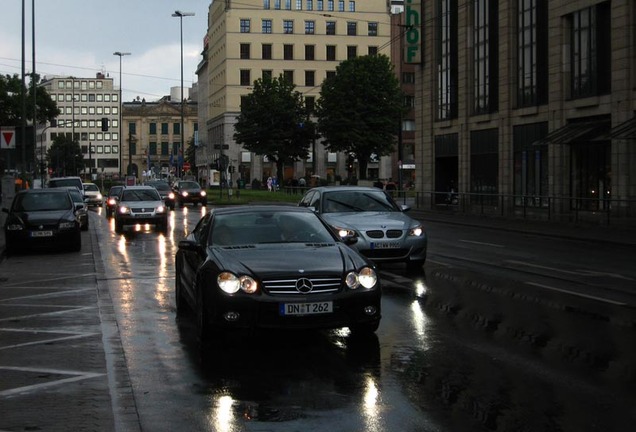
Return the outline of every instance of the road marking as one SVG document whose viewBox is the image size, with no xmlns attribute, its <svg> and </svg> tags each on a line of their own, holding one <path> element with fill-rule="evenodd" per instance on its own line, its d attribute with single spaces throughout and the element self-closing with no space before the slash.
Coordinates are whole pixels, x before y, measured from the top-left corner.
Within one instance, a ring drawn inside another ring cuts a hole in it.
<svg viewBox="0 0 636 432">
<path fill-rule="evenodd" d="M 48 339 L 42 339 L 37 341 L 27 342 L 24 343 L 5 346 L 0 346 L 0 350 L 16 348 L 27 346 L 36 345 L 47 343 L 69 340 L 76 339 L 98 335 L 100 333 L 83 333 L 79 334 L 73 334 L 69 336 L 66 336 Z M 22 331 L 26 333 L 44 333 L 40 331 L 26 330 L 20 330 L 0 329 L 0 332 L 5 331 Z M 48 332 L 51 333 L 57 333 L 55 332 Z"/>
<path fill-rule="evenodd" d="M 626 280 L 632 280 L 634 279 L 618 274 L 614 273 L 598 272 L 578 269 L 573 271 L 574 270 L 568 270 L 557 268 L 539 265 L 521 261 L 509 260 L 508 259 L 507 263 L 515 264 L 547 270 L 568 274 L 580 276 L 603 276 L 616 278 Z"/>
<path fill-rule="evenodd" d="M 15 283 L 3 284 L 3 288 L 14 287 L 22 287 L 26 284 L 41 283 L 47 282 L 74 279 L 81 278 L 91 276 L 96 276 L 96 273 L 87 273 L 83 274 L 68 276 L 63 276 L 52 278 L 25 281 L 23 280 Z"/>
<path fill-rule="evenodd" d="M 0 370 L 5 370 L 22 372 L 45 373 L 61 375 L 71 375 L 71 377 L 33 385 L 26 386 L 0 391 L 0 397 L 10 396 L 16 394 L 28 392 L 48 387 L 99 377 L 104 376 L 104 373 L 81 372 L 52 369 L 46 369 L 26 368 L 20 367 L 0 366 Z"/>
<path fill-rule="evenodd" d="M 532 282 L 525 282 L 526 284 L 546 289 L 573 295 L 581 297 L 599 301 L 615 305 L 622 306 L 626 306 L 626 303 L 620 302 L 599 297 L 595 296 L 588 295 L 577 292 L 572 291 L 554 287 L 538 283 Z"/>
<path fill-rule="evenodd" d="M 56 315 L 65 314 L 71 312 L 81 311 L 86 310 L 93 309 L 97 308 L 94 306 L 88 306 L 84 307 L 79 307 L 74 309 L 70 309 L 59 311 L 48 312 L 44 313 L 24 315 L 20 316 L 14 316 L 0 319 L 0 322 L 4 321 L 8 321 L 24 319 L 28 318 L 45 316 L 50 315 Z"/>
<path fill-rule="evenodd" d="M 474 241 L 464 240 L 460 239 L 459 241 L 461 242 L 474 244 L 487 246 L 503 248 L 506 246 L 500 244 L 496 244 L 483 242 Z"/>
</svg>

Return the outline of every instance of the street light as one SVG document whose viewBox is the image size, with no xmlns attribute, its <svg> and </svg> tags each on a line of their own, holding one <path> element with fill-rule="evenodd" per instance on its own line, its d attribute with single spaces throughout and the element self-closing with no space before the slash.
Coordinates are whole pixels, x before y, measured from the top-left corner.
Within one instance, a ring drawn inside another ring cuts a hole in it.
<svg viewBox="0 0 636 432">
<path fill-rule="evenodd" d="M 184 12 L 176 10 L 172 15 L 172 17 L 178 17 L 180 20 L 180 35 L 181 57 L 181 124 L 180 128 L 181 136 L 180 145 L 178 150 L 177 159 L 177 177 L 180 178 L 181 176 L 181 172 L 180 155 L 183 155 L 184 141 L 184 95 L 183 72 L 183 36 L 182 17 L 193 16 L 196 14 L 192 12 Z"/>
<path fill-rule="evenodd" d="M 119 101 L 120 105 L 119 110 L 119 172 L 120 178 L 122 173 L 122 153 L 123 149 L 122 138 L 122 113 L 123 109 L 122 90 L 122 57 L 126 55 L 132 55 L 128 52 L 120 52 L 118 51 L 113 53 L 113 55 L 119 56 Z"/>
</svg>

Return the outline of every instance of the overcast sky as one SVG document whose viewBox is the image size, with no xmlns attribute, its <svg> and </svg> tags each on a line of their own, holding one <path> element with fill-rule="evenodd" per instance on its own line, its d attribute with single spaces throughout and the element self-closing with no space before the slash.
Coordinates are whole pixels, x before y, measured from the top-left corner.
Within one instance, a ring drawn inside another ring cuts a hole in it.
<svg viewBox="0 0 636 432">
<path fill-rule="evenodd" d="M 180 19 L 171 16 L 176 10 L 195 13 L 194 17 L 183 17 L 183 69 L 184 87 L 190 87 L 197 79 L 195 72 L 199 62 L 207 27 L 207 13 L 211 0 L 35 0 L 35 50 L 36 58 L 35 71 L 42 76 L 60 75 L 91 78 L 101 71 L 113 78 L 115 87 L 119 88 L 119 58 L 114 52 L 131 52 L 130 56 L 122 57 L 123 101 L 130 101 L 138 96 L 150 102 L 170 94 L 170 87 L 181 87 L 180 52 Z M 0 0 L 0 13 L 2 20 L 0 27 L 0 74 L 21 75 L 22 43 L 22 0 Z M 25 49 L 26 73 L 33 71 L 32 55 L 32 5 L 34 0 L 25 0 Z"/>
</svg>

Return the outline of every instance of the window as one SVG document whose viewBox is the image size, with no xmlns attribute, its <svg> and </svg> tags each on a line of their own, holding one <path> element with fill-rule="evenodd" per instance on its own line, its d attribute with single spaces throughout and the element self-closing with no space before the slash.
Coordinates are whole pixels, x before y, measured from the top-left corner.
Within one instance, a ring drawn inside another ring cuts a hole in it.
<svg viewBox="0 0 636 432">
<path fill-rule="evenodd" d="M 274 0 L 274 5 L 275 3 L 274 9 L 279 10 L 281 9 L 281 0 Z"/>
<path fill-rule="evenodd" d="M 313 45 L 305 45 L 305 60 L 315 60 L 315 46 Z"/>
<path fill-rule="evenodd" d="M 262 33 L 265 34 L 271 34 L 272 32 L 272 20 L 270 19 L 263 19 L 262 22 Z"/>
<path fill-rule="evenodd" d="M 272 45 L 270 44 L 263 44 L 262 47 L 262 59 L 272 59 Z"/>
<path fill-rule="evenodd" d="M 372 55 L 371 56 L 377 55 L 379 50 L 377 46 L 369 46 L 368 49 L 368 55 Z"/>
<path fill-rule="evenodd" d="M 169 156 L 169 143 L 167 142 L 161 142 L 161 155 L 164 156 Z"/>
<path fill-rule="evenodd" d="M 157 143 L 155 142 L 149 142 L 149 149 L 148 151 L 149 155 L 156 155 L 157 153 Z"/>
<path fill-rule="evenodd" d="M 96 102 L 102 102 L 103 100 L 103 96 L 105 95 L 101 94 L 97 94 L 96 97 Z"/>
<path fill-rule="evenodd" d="M 149 122 L 149 134 L 152 135 L 156 135 L 157 133 L 157 125 L 155 122 L 151 122 L 150 124 Z"/>
<path fill-rule="evenodd" d="M 327 21 L 326 24 L 326 34 L 329 35 L 335 35 L 336 33 L 336 22 L 334 21 Z"/>
<path fill-rule="evenodd" d="M 525 125 L 514 126 L 513 131 L 514 184 L 515 206 L 547 206 L 547 201 L 539 198 L 548 194 L 548 144 L 539 145 L 533 144 L 546 136 L 548 132 L 548 124 L 544 122 Z M 535 199 L 521 199 L 525 196 L 535 196 Z"/>
<path fill-rule="evenodd" d="M 475 0 L 473 4 L 473 114 L 483 114 L 496 111 L 498 107 L 498 58 L 497 54 L 498 44 L 498 0 Z"/>
<path fill-rule="evenodd" d="M 315 71 L 305 71 L 305 86 L 315 86 Z"/>
<path fill-rule="evenodd" d="M 129 141 L 129 147 L 131 156 L 132 155 L 136 155 L 137 153 L 137 142 L 135 141 Z"/>
<path fill-rule="evenodd" d="M 285 0 L 285 9 L 287 10 L 291 10 L 291 6 L 292 2 L 291 0 Z"/>
<path fill-rule="evenodd" d="M 161 123 L 161 134 L 163 135 L 167 135 L 168 133 L 169 128 L 169 124 L 167 123 Z"/>
<path fill-rule="evenodd" d="M 262 79 L 264 80 L 268 80 L 268 81 L 272 79 L 273 74 L 272 70 L 262 70 Z"/>
<path fill-rule="evenodd" d="M 353 59 L 357 57 L 357 46 L 347 46 L 347 59 Z"/>
<path fill-rule="evenodd" d="M 547 102 L 548 77 L 547 60 L 547 27 L 548 23 L 547 8 L 547 0 L 517 0 L 517 106 L 522 107 L 535 105 Z"/>
<path fill-rule="evenodd" d="M 352 36 L 358 35 L 357 34 L 357 22 L 350 21 L 348 22 L 347 23 L 347 35 Z"/>
<path fill-rule="evenodd" d="M 305 34 L 314 34 L 315 32 L 315 21 L 305 21 Z"/>
<path fill-rule="evenodd" d="M 294 30 L 293 29 L 293 21 L 291 20 L 283 20 L 283 33 L 286 34 L 293 34 Z"/>
<path fill-rule="evenodd" d="M 411 72 L 404 72 L 402 75 L 402 82 L 405 83 L 411 84 L 415 83 L 415 74 Z"/>
<path fill-rule="evenodd" d="M 296 0 L 296 10 L 302 10 L 302 4 L 303 0 Z"/>
<path fill-rule="evenodd" d="M 329 11 L 334 11 L 334 0 L 327 0 L 328 10 Z"/>
<path fill-rule="evenodd" d="M 498 166 L 499 157 L 498 148 L 498 129 L 492 129 L 471 131 L 470 138 L 470 170 L 471 174 L 470 183 L 470 193 L 476 194 L 470 198 L 475 201 L 487 205 L 498 205 L 498 199 Z"/>
<path fill-rule="evenodd" d="M 305 106 L 308 113 L 312 113 L 314 111 L 315 107 L 315 97 L 311 96 L 307 96 L 304 100 L 305 100 Z"/>
<path fill-rule="evenodd" d="M 404 98 L 404 106 L 407 108 L 411 109 L 415 107 L 415 100 L 414 96 L 410 95 L 405 95 Z"/>
<path fill-rule="evenodd" d="M 175 122 L 174 124 L 173 122 L 173 134 L 176 135 L 180 135 L 180 128 L 181 124 L 179 122 Z"/>
<path fill-rule="evenodd" d="M 284 70 L 283 72 L 283 76 L 285 80 L 289 83 L 294 84 L 294 71 L 292 70 Z"/>
<path fill-rule="evenodd" d="M 293 45 L 291 44 L 285 44 L 284 47 L 284 60 L 293 60 L 294 57 L 293 52 Z"/>
<path fill-rule="evenodd" d="M 369 22 L 368 25 L 368 36 L 377 36 L 378 34 L 378 23 L 376 22 Z"/>
<path fill-rule="evenodd" d="M 344 12 L 345 8 L 345 4 L 344 0 L 339 0 L 338 3 L 338 11 L 343 12 Z"/>
<path fill-rule="evenodd" d="M 240 58 L 243 59 L 250 59 L 250 44 L 246 43 L 241 43 L 240 46 Z"/>
<path fill-rule="evenodd" d="M 355 12 L 355 1 L 349 1 L 349 12 Z"/>
<path fill-rule="evenodd" d="M 94 94 L 89 94 L 89 102 L 95 102 L 96 100 L 96 95 Z"/>
<path fill-rule="evenodd" d="M 324 0 L 317 0 L 317 10 L 319 11 L 323 11 L 324 9 Z"/>
<path fill-rule="evenodd" d="M 436 49 L 437 76 L 436 89 L 436 120 L 446 120 L 458 117 L 457 116 L 458 99 L 457 94 L 458 72 L 457 41 L 458 41 L 457 0 L 438 0 L 438 8 L 441 12 L 436 19 L 437 34 Z"/>
<path fill-rule="evenodd" d="M 609 92 L 611 88 L 611 43 L 610 2 L 604 2 L 590 8 L 583 9 L 575 12 L 569 18 L 571 23 L 570 48 L 571 55 L 570 59 L 571 71 L 571 97 L 576 98 L 592 96 Z"/>
<path fill-rule="evenodd" d="M 307 0 L 307 9 L 308 11 L 312 11 L 313 9 L 313 0 Z"/>
<path fill-rule="evenodd" d="M 270 0 L 263 0 L 263 6 L 265 10 L 270 9 Z"/>
<path fill-rule="evenodd" d="M 251 77 L 250 70 L 245 69 L 241 69 L 240 72 L 240 85 L 245 86 L 249 86 L 252 84 L 251 81 Z"/>
<path fill-rule="evenodd" d="M 336 59 L 336 46 L 334 45 L 327 45 L 326 48 L 326 60 L 329 61 L 335 61 Z"/>
<path fill-rule="evenodd" d="M 240 32 L 243 33 L 250 33 L 250 19 L 241 19 L 240 22 Z"/>
</svg>

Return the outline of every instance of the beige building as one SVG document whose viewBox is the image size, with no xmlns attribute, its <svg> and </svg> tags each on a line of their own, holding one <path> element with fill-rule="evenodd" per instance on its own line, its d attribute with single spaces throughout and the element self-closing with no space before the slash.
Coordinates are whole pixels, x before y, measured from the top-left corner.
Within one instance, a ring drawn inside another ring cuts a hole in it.
<svg viewBox="0 0 636 432">
<path fill-rule="evenodd" d="M 56 136 L 65 135 L 79 142 L 84 158 L 85 168 L 65 166 L 64 161 L 52 161 L 49 167 L 55 175 L 80 175 L 89 177 L 89 167 L 93 178 L 100 174 L 111 176 L 119 173 L 119 112 L 120 108 L 119 91 L 114 89 L 112 79 L 99 72 L 94 78 L 68 77 L 44 77 L 41 84 L 56 103 L 61 112 L 56 121 L 56 127 L 49 124 L 38 126 L 37 135 L 36 158 L 38 162 L 46 158 L 46 153 Z M 103 131 L 103 119 L 107 119 L 108 129 Z"/>
<path fill-rule="evenodd" d="M 530 212 L 545 217 L 560 217 L 572 220 L 581 217 L 635 215 L 636 204 L 636 3 L 630 0 L 530 0 L 496 1 L 437 0 L 421 2 L 424 19 L 421 71 L 416 77 L 416 139 L 417 185 L 426 206 L 445 204 L 446 192 L 452 187 L 459 191 L 461 208 L 509 215 Z"/>
<path fill-rule="evenodd" d="M 193 144 L 197 135 L 198 125 L 197 102 L 190 98 L 191 94 L 185 94 L 186 102 L 184 106 L 184 122 L 183 147 L 181 147 L 182 136 L 181 131 L 181 110 L 182 106 L 179 100 L 180 88 L 173 88 L 170 96 L 163 97 L 159 101 L 149 102 L 142 100 L 123 103 L 122 121 L 125 134 L 122 138 L 123 173 L 136 176 L 139 181 L 143 181 L 146 177 L 165 177 L 189 172 L 185 156 L 189 145 Z"/>
<path fill-rule="evenodd" d="M 390 56 L 391 37 L 389 1 L 385 0 L 362 1 L 346 0 L 247 0 L 238 2 L 212 2 L 209 9 L 208 32 L 203 53 L 204 57 L 198 68 L 198 80 L 200 84 L 201 98 L 201 112 L 205 113 L 204 133 L 205 143 L 198 153 L 201 159 L 197 164 L 204 169 L 207 163 L 225 155 L 235 169 L 234 180 L 239 176 L 248 183 L 255 179 L 261 180 L 276 173 L 276 167 L 265 158 L 246 151 L 234 142 L 234 125 L 240 112 L 241 97 L 249 93 L 254 81 L 265 76 L 277 77 L 282 74 L 294 83 L 297 91 L 302 92 L 310 106 L 318 98 L 321 83 L 328 74 L 333 73 L 340 62 L 352 57 L 378 53 Z M 334 180 L 337 175 L 346 176 L 346 156 L 327 152 L 321 142 L 316 142 L 315 149 L 307 160 L 285 167 L 285 179 L 315 174 Z M 385 170 L 380 163 L 370 164 L 380 177 L 390 177 L 390 161 Z M 211 182 L 218 181 L 218 173 L 210 172 Z"/>
</svg>

